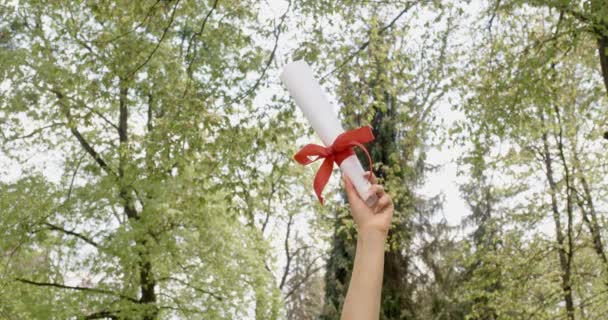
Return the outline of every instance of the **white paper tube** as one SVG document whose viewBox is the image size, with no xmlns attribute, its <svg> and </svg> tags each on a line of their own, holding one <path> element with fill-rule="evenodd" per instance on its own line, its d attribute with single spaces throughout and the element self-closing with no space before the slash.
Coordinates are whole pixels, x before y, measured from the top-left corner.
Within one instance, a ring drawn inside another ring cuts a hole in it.
<svg viewBox="0 0 608 320">
<path fill-rule="evenodd" d="M 337 116 L 333 111 L 328 99 L 324 91 L 314 77 L 311 68 L 303 61 L 295 61 L 285 66 L 280 78 L 311 125 L 324 144 L 327 146 L 332 144 L 338 135 L 344 132 L 341 124 Z M 364 176 L 364 171 L 356 155 L 352 155 L 344 160 L 340 166 L 341 170 L 349 177 L 358 193 L 368 206 L 372 206 L 377 200 L 376 194 L 370 194 L 370 183 Z"/>
</svg>

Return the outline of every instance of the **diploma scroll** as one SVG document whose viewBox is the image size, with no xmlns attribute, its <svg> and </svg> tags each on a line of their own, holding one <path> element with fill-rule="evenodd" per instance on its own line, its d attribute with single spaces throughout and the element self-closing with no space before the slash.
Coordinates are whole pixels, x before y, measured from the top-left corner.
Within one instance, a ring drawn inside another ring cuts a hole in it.
<svg viewBox="0 0 608 320">
<path fill-rule="evenodd" d="M 311 68 L 303 61 L 295 61 L 285 66 L 280 78 L 287 88 L 289 92 L 325 146 L 331 146 L 334 142 L 337 136 L 345 132 L 337 116 L 333 111 L 328 99 L 321 87 L 314 77 Z M 370 194 L 371 183 L 364 176 L 364 171 L 362 166 L 356 155 L 351 155 L 342 161 L 340 165 L 341 170 L 346 174 L 353 184 L 358 193 L 368 206 L 374 205 L 378 199 L 375 194 Z"/>
</svg>

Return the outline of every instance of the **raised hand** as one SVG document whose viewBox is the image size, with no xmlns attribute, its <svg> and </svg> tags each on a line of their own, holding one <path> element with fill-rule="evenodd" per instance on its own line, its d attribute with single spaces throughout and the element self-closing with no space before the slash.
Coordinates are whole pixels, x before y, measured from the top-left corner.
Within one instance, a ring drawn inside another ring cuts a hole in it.
<svg viewBox="0 0 608 320">
<path fill-rule="evenodd" d="M 378 231 L 387 234 L 390 227 L 394 209 L 393 203 L 391 197 L 384 190 L 383 186 L 379 185 L 375 176 L 370 172 L 366 172 L 366 178 L 371 174 L 371 180 L 372 186 L 370 192 L 375 193 L 379 199 L 373 207 L 368 207 L 359 196 L 351 182 L 347 176 L 343 175 L 343 179 L 352 215 L 354 220 L 358 227 L 359 232 L 364 231 Z"/>
</svg>

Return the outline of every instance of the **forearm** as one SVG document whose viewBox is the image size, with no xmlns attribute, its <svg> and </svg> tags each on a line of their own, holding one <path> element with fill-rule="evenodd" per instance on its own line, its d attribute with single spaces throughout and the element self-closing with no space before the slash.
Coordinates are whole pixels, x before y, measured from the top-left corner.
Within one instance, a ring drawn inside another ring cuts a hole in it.
<svg viewBox="0 0 608 320">
<path fill-rule="evenodd" d="M 379 318 L 384 260 L 384 247 L 386 240 L 386 233 L 375 230 L 360 230 L 358 235 L 354 266 L 346 298 L 343 307 L 341 320 L 370 320 Z"/>
</svg>

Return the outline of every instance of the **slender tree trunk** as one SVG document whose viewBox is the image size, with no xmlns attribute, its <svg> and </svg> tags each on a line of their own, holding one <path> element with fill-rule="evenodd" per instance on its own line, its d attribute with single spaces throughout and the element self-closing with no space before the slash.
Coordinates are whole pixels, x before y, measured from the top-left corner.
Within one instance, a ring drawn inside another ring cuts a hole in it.
<svg viewBox="0 0 608 320">
<path fill-rule="evenodd" d="M 606 88 L 606 92 L 608 95 L 608 36 L 604 35 L 605 36 L 601 36 L 598 40 L 598 52 L 600 60 L 601 69 L 605 87 Z"/>
<path fill-rule="evenodd" d="M 601 229 L 598 221 L 597 214 L 590 187 L 581 166 L 576 150 L 573 151 L 574 157 L 574 162 L 575 166 L 578 171 L 578 177 L 583 189 L 583 198 L 576 196 L 577 202 L 582 212 L 583 220 L 591 235 L 594 249 L 600 259 L 604 264 L 608 277 L 608 258 L 606 255 L 603 242 L 601 235 Z"/>
<path fill-rule="evenodd" d="M 140 215 L 135 207 L 134 199 L 127 180 L 126 182 L 125 171 L 128 160 L 128 145 L 129 141 L 128 132 L 128 94 L 129 90 L 126 84 L 126 80 L 121 79 L 119 85 L 119 123 L 118 127 L 119 139 L 119 166 L 118 170 L 119 194 L 123 202 L 124 211 L 130 223 L 136 223 L 141 219 Z M 151 320 L 156 319 L 158 312 L 154 305 L 156 301 L 156 296 L 155 289 L 156 283 L 152 269 L 152 265 L 149 253 L 149 242 L 144 238 L 135 239 L 138 249 L 138 263 L 140 287 L 140 297 L 139 302 L 147 307 L 151 306 L 150 310 L 146 308 L 141 320 Z"/>
<path fill-rule="evenodd" d="M 602 75 L 607 95 L 608 93 L 608 22 L 601 13 L 606 13 L 605 9 L 607 4 L 606 0 L 592 0 L 588 1 L 590 16 L 579 15 L 582 17 L 576 17 L 580 20 L 587 23 L 592 31 L 597 40 L 598 53 L 599 57 Z"/>
<path fill-rule="evenodd" d="M 565 239 L 562 228 L 560 215 L 557 198 L 558 188 L 554 178 L 552 159 L 549 149 L 549 145 L 547 133 L 543 133 L 542 137 L 544 150 L 543 156 L 546 172 L 546 176 L 550 188 L 551 206 L 556 232 L 556 238 L 558 246 L 558 254 L 559 262 L 562 273 L 562 284 L 563 298 L 566 304 L 567 318 L 570 320 L 575 320 L 573 297 L 572 296 L 571 273 L 568 253 L 565 247 Z"/>
<path fill-rule="evenodd" d="M 341 306 L 348 284 L 349 274 L 352 269 L 352 265 L 354 258 L 354 244 L 342 233 L 339 230 L 342 223 L 336 211 L 334 219 L 334 227 L 331 251 L 329 259 L 327 263 L 327 268 L 325 276 L 325 305 L 323 313 L 319 318 L 323 320 L 336 320 L 340 318 Z"/>
<path fill-rule="evenodd" d="M 571 269 L 572 271 L 573 251 L 574 246 L 573 239 L 573 193 L 571 179 L 570 169 L 566 159 L 564 151 L 562 123 L 559 114 L 559 110 L 555 107 L 560 127 L 559 130 L 559 134 L 557 138 L 559 154 L 562 164 L 564 172 L 564 178 L 566 185 L 566 207 L 567 219 L 566 234 L 568 243 L 566 253 L 567 253 L 566 268 L 565 273 L 567 276 L 568 282 L 567 291 L 570 295 L 569 299 L 572 300 Z M 570 307 L 566 302 L 567 307 L 568 317 L 570 319 L 574 319 L 574 307 L 571 300 Z"/>
</svg>

